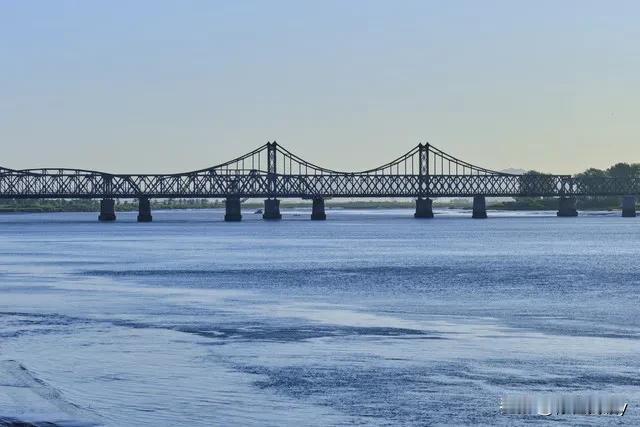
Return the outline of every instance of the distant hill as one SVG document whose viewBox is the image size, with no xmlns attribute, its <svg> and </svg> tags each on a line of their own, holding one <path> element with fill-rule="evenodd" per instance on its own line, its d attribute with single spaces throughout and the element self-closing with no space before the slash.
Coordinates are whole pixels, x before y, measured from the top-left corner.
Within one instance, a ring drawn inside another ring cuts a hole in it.
<svg viewBox="0 0 640 427">
<path fill-rule="evenodd" d="M 512 168 L 508 168 L 500 171 L 501 172 L 510 174 L 521 175 L 527 172 L 523 169 Z"/>
</svg>

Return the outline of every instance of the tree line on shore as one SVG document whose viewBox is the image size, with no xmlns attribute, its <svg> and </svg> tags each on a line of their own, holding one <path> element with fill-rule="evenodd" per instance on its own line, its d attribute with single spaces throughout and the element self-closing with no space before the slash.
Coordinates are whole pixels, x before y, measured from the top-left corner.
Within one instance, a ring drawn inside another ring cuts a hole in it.
<svg viewBox="0 0 640 427">
<path fill-rule="evenodd" d="M 4 200 L 0 200 L 0 212 L 77 212 L 98 211 L 100 208 L 100 201 L 92 199 L 8 199 Z M 217 200 L 203 199 L 160 199 L 151 201 L 151 209 L 192 209 L 215 208 L 224 207 L 224 203 Z M 138 201 L 116 199 L 117 211 L 136 211 L 138 208 Z"/>
<path fill-rule="evenodd" d="M 573 176 L 577 178 L 640 178 L 640 163 L 622 163 L 617 163 L 606 169 L 590 168 Z M 502 202 L 499 206 L 506 209 L 520 209 L 524 210 L 535 209 L 544 210 L 557 208 L 557 201 L 555 197 L 515 197 L 513 202 Z M 577 205 L 578 209 L 616 209 L 620 208 L 620 196 L 581 196 L 577 198 Z M 534 170 L 523 173 L 523 176 L 532 175 L 536 175 L 542 178 L 549 175 Z M 548 186 L 553 186 L 551 179 L 549 180 Z"/>
</svg>

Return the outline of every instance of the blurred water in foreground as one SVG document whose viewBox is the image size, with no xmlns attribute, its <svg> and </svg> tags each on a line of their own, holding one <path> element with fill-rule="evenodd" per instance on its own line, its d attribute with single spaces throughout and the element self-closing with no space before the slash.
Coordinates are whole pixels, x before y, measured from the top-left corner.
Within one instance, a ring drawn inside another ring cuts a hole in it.
<svg viewBox="0 0 640 427">
<path fill-rule="evenodd" d="M 469 211 L 441 211 L 435 220 L 413 220 L 411 210 L 329 210 L 327 222 L 310 222 L 308 210 L 284 210 L 282 222 L 267 222 L 247 211 L 242 223 L 224 223 L 222 211 L 154 211 L 154 223 L 136 224 L 135 213 L 119 213 L 117 223 L 99 224 L 94 213 L 44 214 L 6 214 L 0 216 L 0 418 L 53 422 L 62 425 L 398 425 L 469 424 L 512 425 L 539 422 L 593 425 L 640 425 L 640 342 L 639 337 L 640 219 L 619 218 L 619 213 L 596 213 L 574 218 L 555 218 L 555 212 L 489 212 L 488 220 L 471 220 Z M 624 417 L 525 417 L 500 415 L 499 402 L 502 394 L 533 393 L 615 393 L 629 397 L 629 409 Z"/>
</svg>

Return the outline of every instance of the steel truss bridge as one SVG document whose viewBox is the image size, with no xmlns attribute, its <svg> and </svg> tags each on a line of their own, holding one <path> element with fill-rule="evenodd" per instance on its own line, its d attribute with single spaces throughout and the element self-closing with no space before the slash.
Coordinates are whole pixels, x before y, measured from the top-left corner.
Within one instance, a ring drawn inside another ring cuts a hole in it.
<svg viewBox="0 0 640 427">
<path fill-rule="evenodd" d="M 176 174 L 116 174 L 92 170 L 53 168 L 16 170 L 0 167 L 0 198 L 11 199 L 40 198 L 139 198 L 288 198 L 319 199 L 345 197 L 410 197 L 417 198 L 486 196 L 493 197 L 557 196 L 561 198 L 572 198 L 576 196 L 627 196 L 640 194 L 640 178 L 588 178 L 565 175 L 518 175 L 495 171 L 468 163 L 445 152 L 430 144 L 419 144 L 405 154 L 385 164 L 371 169 L 355 172 L 338 171 L 319 166 L 303 159 L 275 142 L 269 142 L 242 156 L 209 168 Z"/>
<path fill-rule="evenodd" d="M 579 178 L 568 175 L 518 175 L 499 172 L 473 165 L 450 155 L 429 144 L 419 144 L 407 153 L 388 163 L 372 169 L 356 172 L 336 171 L 313 164 L 297 156 L 273 141 L 264 145 L 240 157 L 206 169 L 174 174 L 115 174 L 91 170 L 51 168 L 16 170 L 0 167 L 0 198 L 222 198 L 232 196 L 246 198 L 277 197 L 281 198 L 374 197 L 466 197 L 480 195 L 492 197 L 553 196 L 607 196 L 640 194 L 640 178 Z"/>
</svg>

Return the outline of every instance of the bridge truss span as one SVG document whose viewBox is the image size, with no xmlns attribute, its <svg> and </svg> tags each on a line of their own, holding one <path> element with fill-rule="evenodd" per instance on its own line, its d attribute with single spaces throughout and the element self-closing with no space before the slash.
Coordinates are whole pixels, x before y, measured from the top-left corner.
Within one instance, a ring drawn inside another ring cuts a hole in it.
<svg viewBox="0 0 640 427">
<path fill-rule="evenodd" d="M 0 168 L 0 198 L 219 198 L 228 197 L 251 198 L 286 198 L 290 197 L 310 199 L 333 197 L 457 197 L 480 196 L 510 197 L 519 196 L 558 196 L 565 197 L 583 195 L 605 196 L 614 195 L 635 195 L 640 193 L 640 180 L 613 178 L 578 178 L 567 175 L 514 175 L 483 168 L 461 160 L 429 144 L 419 144 L 398 158 L 374 168 L 355 172 L 339 171 L 319 166 L 303 159 L 275 142 L 269 142 L 244 155 L 209 168 L 174 174 L 114 174 L 106 172 L 78 169 L 37 169 L 19 170 Z"/>
</svg>

